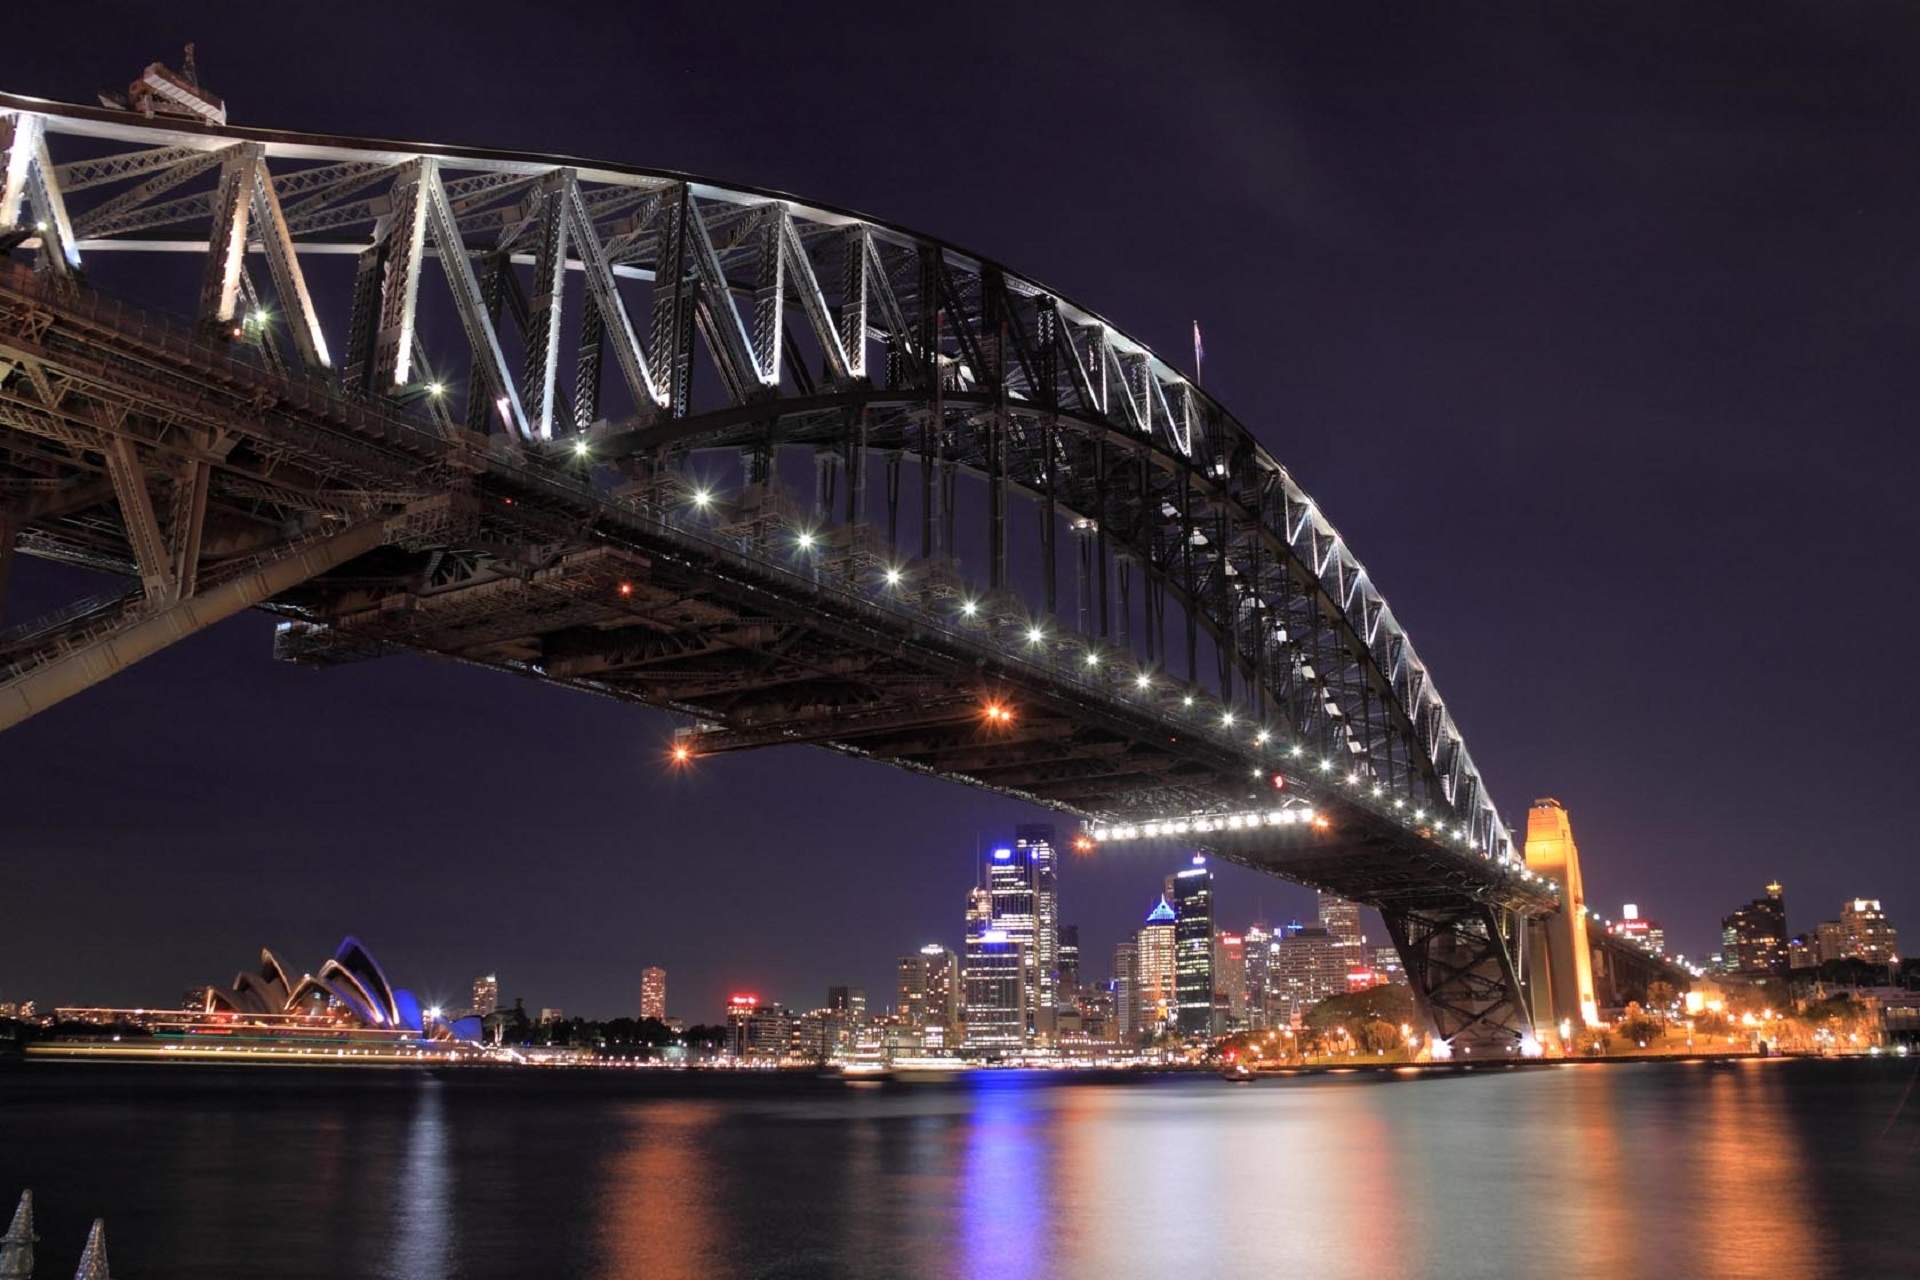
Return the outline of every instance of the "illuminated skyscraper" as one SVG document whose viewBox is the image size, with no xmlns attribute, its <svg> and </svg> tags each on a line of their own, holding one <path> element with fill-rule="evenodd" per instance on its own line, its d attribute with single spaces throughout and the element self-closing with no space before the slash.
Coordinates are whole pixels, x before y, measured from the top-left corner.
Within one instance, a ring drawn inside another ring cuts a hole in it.
<svg viewBox="0 0 1920 1280">
<path fill-rule="evenodd" d="M 1897 933 L 1883 911 L 1879 899 L 1854 898 L 1842 903 L 1840 922 L 1847 956 L 1876 964 L 1890 964 L 1898 960 Z"/>
<path fill-rule="evenodd" d="M 726 1024 L 728 1031 L 728 1052 L 735 1058 L 745 1058 L 749 1047 L 749 1024 L 759 1005 L 758 997 L 749 993 L 738 993 L 730 997 L 726 1012 Z"/>
<path fill-rule="evenodd" d="M 1723 942 L 1730 948 L 1729 957 L 1736 971 L 1751 975 L 1786 974 L 1789 962 L 1783 888 L 1777 881 L 1767 885 L 1766 896 L 1745 904 L 1723 920 Z"/>
<path fill-rule="evenodd" d="M 1317 893 L 1319 920 L 1337 944 L 1358 949 L 1363 940 L 1360 922 L 1359 904 L 1323 890 Z"/>
<path fill-rule="evenodd" d="M 1063 1006 L 1070 1005 L 1078 995 L 1080 984 L 1080 954 L 1079 933 L 1077 925 L 1062 924 L 1058 929 L 1057 969 L 1058 975 L 1057 989 L 1059 1002 Z"/>
<path fill-rule="evenodd" d="M 1111 975 L 1115 1040 L 1117 1044 L 1128 1045 L 1136 1044 L 1141 1024 L 1137 968 L 1138 960 L 1138 943 L 1132 939 L 1120 942 L 1113 953 Z"/>
<path fill-rule="evenodd" d="M 497 975 L 488 975 L 475 980 L 472 987 L 471 1012 L 483 1018 L 496 1012 L 499 1006 Z"/>
<path fill-rule="evenodd" d="M 666 975 L 664 969 L 654 966 L 643 969 L 641 989 L 641 1018 L 666 1022 Z"/>
<path fill-rule="evenodd" d="M 930 944 L 920 949 L 924 968 L 925 996 L 923 1029 L 926 1034 L 925 1044 L 928 1048 L 953 1047 L 960 1023 L 961 967 L 958 956 L 940 944 Z"/>
<path fill-rule="evenodd" d="M 1176 960 L 1176 937 L 1177 915 L 1171 904 L 1164 898 L 1157 903 L 1136 935 L 1135 960 L 1135 993 L 1137 1001 L 1136 1031 L 1152 1034 L 1177 1023 Z"/>
<path fill-rule="evenodd" d="M 1212 896 L 1212 872 L 1196 854 L 1194 865 L 1175 874 L 1176 953 L 1175 968 L 1178 1028 L 1184 1036 L 1204 1036 L 1218 1033 L 1214 1017 L 1214 982 Z"/>
<path fill-rule="evenodd" d="M 1304 925 L 1295 920 L 1280 931 L 1271 945 L 1269 1015 L 1274 1025 L 1286 1025 L 1317 1002 L 1345 989 L 1346 960 L 1342 949 L 1324 925 Z"/>
<path fill-rule="evenodd" d="M 1028 995 L 1026 980 L 1029 964 L 1027 949 L 994 919 L 995 897 L 989 889 L 975 889 L 969 896 L 963 984 L 966 1028 L 964 1045 L 971 1052 L 994 1056 L 1018 1051 L 1026 1044 Z"/>
<path fill-rule="evenodd" d="M 1020 947 L 1028 964 L 1023 981 L 1027 1004 L 1023 1012 L 1027 1035 L 1050 1040 L 1057 997 L 1058 952 L 1057 858 L 1051 824 L 1018 825 L 1013 844 L 992 847 L 983 859 L 982 878 L 992 898 L 992 927 Z"/>
<path fill-rule="evenodd" d="M 896 964 L 896 1012 L 903 1024 L 914 1029 L 924 1028 L 926 1018 L 926 967 L 924 959 L 919 953 L 899 957 Z"/>
<path fill-rule="evenodd" d="M 1244 938 L 1245 992 L 1248 1026 L 1259 1031 L 1273 1025 L 1268 1015 L 1272 932 L 1263 920 L 1249 926 Z"/>
<path fill-rule="evenodd" d="M 1217 1008 L 1233 1025 L 1246 1026 L 1248 1011 L 1246 984 L 1246 938 L 1242 935 L 1222 932 L 1215 935 L 1213 950 L 1214 978 Z"/>
</svg>

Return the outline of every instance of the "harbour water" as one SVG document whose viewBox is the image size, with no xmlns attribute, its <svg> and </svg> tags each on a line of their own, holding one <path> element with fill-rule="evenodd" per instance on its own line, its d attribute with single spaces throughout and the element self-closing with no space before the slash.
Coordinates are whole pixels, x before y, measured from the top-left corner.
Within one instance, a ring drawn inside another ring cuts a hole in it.
<svg viewBox="0 0 1920 1280">
<path fill-rule="evenodd" d="M 114 1274 L 138 1280 L 480 1280 L 777 1277 L 1476 1277 L 1599 1276 L 1800 1277 L 1920 1274 L 1920 1062 L 1887 1060 L 1564 1066 L 1443 1078 L 1349 1075 L 1232 1084 L 1207 1076 L 1093 1078 L 983 1071 L 941 1083 L 880 1083 L 753 1073 L 343 1072 L 24 1064 L 0 1070 L 0 1200 L 35 1189 L 41 1277 L 70 1276 L 91 1218 L 105 1216 Z"/>
</svg>

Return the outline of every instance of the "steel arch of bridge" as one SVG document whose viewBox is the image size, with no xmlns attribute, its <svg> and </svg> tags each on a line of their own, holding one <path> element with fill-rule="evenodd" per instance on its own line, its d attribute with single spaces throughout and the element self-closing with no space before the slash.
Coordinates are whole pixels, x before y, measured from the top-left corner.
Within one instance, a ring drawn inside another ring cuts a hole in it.
<svg viewBox="0 0 1920 1280">
<path fill-rule="evenodd" d="M 558 158 L 221 127 L 163 127 L 123 113 L 0 96 L 0 245 L 32 257 L 41 282 L 13 290 L 12 329 L 0 335 L 0 426 L 21 433 L 5 483 L 25 496 L 0 517 L 26 552 L 137 573 L 142 591 L 19 636 L 0 686 L 44 677 L 49 637 L 67 652 L 218 590 L 233 609 L 262 604 L 309 621 L 286 638 L 288 649 L 412 644 L 409 632 L 338 625 L 344 616 L 288 595 L 380 546 L 419 550 L 445 576 L 507 517 L 492 502 L 545 513 L 544 546 L 564 548 L 570 510 L 599 503 L 595 538 L 654 554 L 651 535 L 714 558 L 773 596 L 793 588 L 784 539 L 818 530 L 834 567 L 801 566 L 805 587 L 860 627 L 861 610 L 919 611 L 947 661 L 1027 683 L 1037 662 L 1049 694 L 1140 734 L 1168 727 L 1235 773 L 1246 763 L 1289 775 L 1295 794 L 1350 816 L 1374 844 L 1407 852 L 1416 878 L 1499 912 L 1549 905 L 1525 871 L 1451 715 L 1392 610 L 1342 536 L 1255 435 L 1185 376 L 1096 314 L 991 261 L 903 228 L 770 193 L 660 172 Z M 60 311 L 61 288 L 114 271 L 128 253 L 197 263 L 196 325 L 250 369 L 420 429 L 413 481 L 388 458 L 370 470 L 225 426 L 185 451 L 101 425 L 128 389 L 103 392 L 78 422 L 61 399 L 90 377 L 70 348 L 35 344 L 36 309 Z M 1102 793 L 1006 788 L 1134 832 L 1163 815 L 1165 831 L 1234 853 L 1238 832 L 1272 806 L 1233 801 L 1217 786 L 1139 790 Z M 620 686 L 598 655 L 570 653 L 499 663 L 593 688 L 699 715 L 702 750 L 802 739 L 865 750 L 853 727 L 808 737 L 781 720 L 715 715 L 711 701 Z M 987 580 L 970 589 L 953 573 L 962 477 L 978 490 Z M 747 488 L 715 515 L 689 475 L 689 458 L 719 450 L 740 455 Z M 209 538 L 209 509 L 233 526 L 244 502 L 297 531 L 272 549 Z M 1039 512 L 1040 598 L 1019 599 L 1013 497 Z M 352 262 L 344 326 L 329 328 L 315 266 L 338 254 Z M 782 455 L 811 449 L 818 479 L 810 511 L 776 492 Z M 1080 626 L 1056 629 L 1059 554 L 1078 564 Z M 572 590 L 626 590 L 579 567 L 606 546 L 563 550 Z M 602 470 L 600 483 L 564 466 L 578 447 Z M 236 435 L 267 464 L 227 467 Z M 456 358 L 426 339 L 435 327 L 459 333 Z M 1478 918 L 1468 931 L 1496 941 L 1517 931 Z M 298 464 L 309 481 L 290 488 L 272 468 Z M 1043 645 L 1019 645 L 1036 618 L 1046 622 Z M 994 786 L 987 769 L 935 768 Z M 177 621 L 150 627 L 156 644 L 183 632 Z"/>
</svg>

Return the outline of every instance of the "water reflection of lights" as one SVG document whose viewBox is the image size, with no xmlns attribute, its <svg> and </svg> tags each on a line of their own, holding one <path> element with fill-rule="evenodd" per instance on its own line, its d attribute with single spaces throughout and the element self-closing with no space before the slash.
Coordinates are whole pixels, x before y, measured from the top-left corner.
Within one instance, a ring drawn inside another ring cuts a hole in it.
<svg viewBox="0 0 1920 1280">
<path fill-rule="evenodd" d="M 704 1102 L 654 1102 L 629 1111 L 629 1124 L 606 1170 L 599 1209 L 604 1277 L 639 1280 L 706 1280 L 720 1274 L 728 1234 L 725 1223 L 715 1213 L 717 1168 L 707 1143 L 724 1115 L 719 1107 Z"/>
<path fill-rule="evenodd" d="M 959 1244 L 965 1275 L 1014 1280 L 1049 1275 L 1043 1244 L 1052 1225 L 1050 1199 L 1035 1134 L 1048 1122 L 1041 1108 L 1047 1091 L 1015 1076 L 980 1072 L 973 1095 L 975 1105 L 970 1119 L 959 1189 Z"/>
<path fill-rule="evenodd" d="M 440 1082 L 429 1077 L 422 1081 L 409 1127 L 406 1156 L 395 1198 L 396 1228 L 388 1274 L 415 1280 L 444 1280 L 454 1274 L 452 1252 L 453 1181 L 448 1165 L 447 1136 Z"/>
</svg>

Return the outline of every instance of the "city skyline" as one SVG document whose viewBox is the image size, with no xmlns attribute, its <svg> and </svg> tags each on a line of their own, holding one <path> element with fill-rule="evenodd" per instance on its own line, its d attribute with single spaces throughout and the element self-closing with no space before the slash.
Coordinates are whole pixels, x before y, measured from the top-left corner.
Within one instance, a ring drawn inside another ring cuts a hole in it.
<svg viewBox="0 0 1920 1280">
<path fill-rule="evenodd" d="M 355 70 L 373 92 L 320 96 L 275 72 L 268 39 L 223 28 L 200 52 L 242 122 L 597 154 L 761 182 L 948 234 L 1088 297 L 1177 358 L 1196 310 L 1207 328 L 1207 384 L 1250 420 L 1350 530 L 1432 662 L 1511 821 L 1538 795 L 1561 795 L 1579 816 L 1592 901 L 1640 903 L 1688 955 L 1701 955 L 1730 906 L 1775 876 L 1805 903 L 1876 894 L 1895 917 L 1920 891 L 1891 810 L 1859 799 L 1903 793 L 1893 726 L 1912 715 L 1912 692 L 1895 686 L 1846 768 L 1790 753 L 1699 752 L 1673 724 L 1712 716 L 1733 741 L 1773 741 L 1778 722 L 1811 723 L 1826 698 L 1783 630 L 1756 622 L 1782 574 L 1822 575 L 1841 626 L 1902 628 L 1909 600 L 1881 601 L 1915 517 L 1889 485 L 1914 469 L 1884 335 L 1901 332 L 1914 290 L 1898 271 L 1907 222 L 1887 194 L 1889 137 L 1860 122 L 1906 78 L 1837 37 L 1757 23 L 1730 50 L 1697 34 L 1669 33 L 1646 80 L 1683 131 L 1619 111 L 1618 48 L 1564 15 L 1518 33 L 1503 25 L 1422 28 L 1421 59 L 1373 49 L 1364 22 L 1324 15 L 1307 41 L 1203 25 L 1183 49 L 1244 112 L 1162 88 L 1150 23 L 1076 72 L 1083 86 L 1122 86 L 1152 139 L 1204 156 L 1211 179 L 1174 202 L 1083 158 L 976 144 L 995 129 L 962 130 L 961 150 L 887 165 L 796 140 L 714 86 L 681 128 L 634 140 L 590 90 L 630 64 L 724 85 L 719 47 L 697 21 L 640 51 L 546 46 L 550 114 L 465 87 L 425 100 L 402 93 L 407 40 L 435 34 L 410 15 L 389 49 L 314 32 L 316 56 Z M 270 935 L 305 953 L 352 929 L 453 996 L 491 967 L 532 1006 L 623 1009 L 646 957 L 685 977 L 689 1002 L 801 953 L 803 989 L 852 978 L 877 991 L 902 940 L 852 939 L 866 913 L 837 900 L 849 883 L 914 936 L 932 937 L 937 851 L 1047 814 L 821 753 L 769 754 L 666 772 L 667 719 L 408 657 L 318 674 L 273 666 L 266 618 L 245 615 L 4 736 L 4 842 L 20 912 L 0 961 L 0 991 L 49 1003 L 110 997 L 109 984 L 168 955 L 156 1000 Z M 130 13 L 87 47 L 0 53 L 7 88 L 72 100 L 194 35 L 176 13 Z M 1717 651 L 1713 670 L 1629 660 L 1622 601 L 1640 598 L 1649 565 L 1670 597 L 1665 626 Z M 774 100 L 854 137 L 871 122 L 765 53 L 749 55 Z M 1159 272 L 1113 271 L 1140 252 L 1133 229 L 1191 217 L 1234 229 Z M 1787 476 L 1802 516 L 1848 554 L 1831 558 L 1794 539 L 1768 565 L 1730 549 L 1764 544 Z M 324 864 L 386 893 L 350 912 L 291 893 L 301 868 Z M 21 563 L 8 617 L 28 617 L 91 583 Z M 1128 218 L 1035 218 L 1017 193 L 1044 185 Z M 1757 157 L 1751 115 L 1783 98 L 1795 108 L 1792 146 Z M 1081 881 L 1119 908 L 1136 855 L 1105 850 Z M 704 913 L 726 909 L 758 932 L 725 955 L 699 949 Z M 1274 77 L 1237 50 L 1262 41 L 1322 52 Z M 1771 72 L 1788 47 L 1833 94 L 1812 102 Z M 1535 108 L 1487 126 L 1471 84 L 1525 97 Z M 1590 173 L 1560 167 L 1561 139 L 1605 137 Z M 1393 157 L 1391 183 L 1330 161 L 1349 152 Z M 223 788 L 183 787 L 154 761 L 192 761 Z M 914 35 L 891 18 L 860 38 L 910 53 Z M 1511 55 L 1528 38 L 1553 51 L 1551 75 Z M 1756 288 L 1751 262 L 1810 263 Z M 479 760 L 510 760 L 512 785 L 476 780 Z M 1343 71 L 1362 49 L 1380 57 L 1359 87 Z M 1021 116 L 986 102 L 1002 134 L 1020 135 Z M 1507 268 L 1520 259 L 1558 262 L 1551 278 Z M 581 972 L 608 973 L 605 989 L 566 990 Z M 861 815 L 831 834 L 802 828 L 846 812 Z M 1267 902 L 1302 902 L 1294 888 L 1266 881 Z M 1088 955 L 1112 948 L 1088 912 Z M 1468 139 L 1490 169 L 1456 164 Z M 82 923 L 97 943 L 63 948 Z"/>
</svg>

